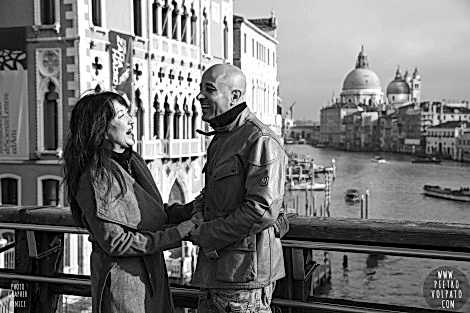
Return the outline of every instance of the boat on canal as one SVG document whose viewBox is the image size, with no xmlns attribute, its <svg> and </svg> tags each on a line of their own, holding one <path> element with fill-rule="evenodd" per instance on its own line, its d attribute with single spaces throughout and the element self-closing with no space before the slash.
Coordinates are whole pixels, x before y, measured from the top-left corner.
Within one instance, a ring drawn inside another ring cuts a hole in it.
<svg viewBox="0 0 470 313">
<path fill-rule="evenodd" d="M 439 164 L 441 163 L 441 159 L 437 157 L 433 156 L 419 156 L 413 159 L 412 159 L 411 163 L 430 163 Z"/>
<path fill-rule="evenodd" d="M 439 186 L 435 185 L 424 185 L 423 189 L 424 191 L 423 193 L 428 196 L 441 198 L 450 200 L 459 201 L 470 202 L 470 187 L 462 187 L 459 189 L 443 188 Z"/>
<path fill-rule="evenodd" d="M 380 156 L 376 156 L 370 161 L 378 163 L 386 163 L 387 161 L 386 159 Z"/>
<path fill-rule="evenodd" d="M 360 200 L 360 194 L 359 190 L 355 189 L 348 189 L 345 194 L 345 201 L 350 203 L 359 202 Z"/>
</svg>

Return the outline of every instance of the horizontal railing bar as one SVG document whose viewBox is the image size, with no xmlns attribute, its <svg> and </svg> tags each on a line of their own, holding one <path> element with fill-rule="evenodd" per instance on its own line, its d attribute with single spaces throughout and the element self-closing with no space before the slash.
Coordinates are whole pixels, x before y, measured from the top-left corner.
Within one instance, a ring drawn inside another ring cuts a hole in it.
<svg viewBox="0 0 470 313">
<path fill-rule="evenodd" d="M 9 273 L 0 271 L 0 278 L 16 280 L 23 280 L 28 281 L 48 283 L 63 284 L 77 285 L 84 286 L 91 286 L 91 282 L 90 279 L 69 278 L 53 277 L 42 276 L 34 275 L 30 275 L 15 273 Z"/>
<path fill-rule="evenodd" d="M 77 227 L 71 226 L 60 226 L 40 224 L 35 224 L 13 223 L 0 223 L 0 229 L 5 229 L 26 230 L 52 232 L 74 233 L 81 234 L 87 234 L 90 232 L 84 228 Z"/>
<path fill-rule="evenodd" d="M 361 307 L 356 307 L 352 305 L 344 305 L 331 303 L 311 302 L 306 302 L 302 301 L 276 298 L 272 298 L 272 304 L 283 307 L 298 308 L 321 310 L 330 312 L 355 313 L 391 313 L 410 312 L 408 311 L 400 311 Z M 40 276 L 11 273 L 0 272 L 0 278 L 15 280 L 21 280 L 46 283 L 74 285 L 84 287 L 90 287 L 91 283 L 90 279 L 69 278 L 51 277 Z M 177 287 L 171 286 L 171 293 L 175 296 L 192 297 L 196 298 L 203 293 L 200 290 L 191 288 Z M 410 309 L 413 307 L 405 307 Z"/>
<path fill-rule="evenodd" d="M 446 260 L 465 261 L 470 262 L 470 253 L 437 250 L 408 248 L 401 248 L 386 246 L 373 246 L 354 244 L 347 244 L 323 242 L 315 242 L 292 240 L 282 240 L 282 244 L 284 248 L 299 248 L 316 249 L 336 251 L 362 253 L 380 253 L 388 255 L 402 256 L 420 258 L 439 259 Z"/>
<path fill-rule="evenodd" d="M 427 249 L 401 248 L 391 246 L 373 246 L 354 244 L 346 244 L 327 242 L 316 242 L 297 240 L 282 240 L 283 247 L 319 249 L 337 251 L 363 253 L 380 253 L 390 255 L 423 258 L 463 261 L 470 261 L 470 253 L 438 250 Z M 37 231 L 88 234 L 89 232 L 84 228 L 69 226 L 61 226 L 38 224 L 6 223 L 0 223 L 0 229 L 30 230 Z"/>
</svg>

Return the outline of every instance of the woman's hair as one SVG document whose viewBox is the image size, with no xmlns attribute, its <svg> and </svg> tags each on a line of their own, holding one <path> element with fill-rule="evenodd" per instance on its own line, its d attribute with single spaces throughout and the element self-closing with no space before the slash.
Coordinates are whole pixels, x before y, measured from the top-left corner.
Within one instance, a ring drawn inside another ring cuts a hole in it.
<svg viewBox="0 0 470 313">
<path fill-rule="evenodd" d="M 81 211 L 75 200 L 75 196 L 79 186 L 81 175 L 89 171 L 92 186 L 101 188 L 106 187 L 106 196 L 110 192 L 113 176 L 117 179 L 121 191 L 121 195 L 126 192 L 126 187 L 123 175 L 115 164 L 111 160 L 111 149 L 108 142 L 105 140 L 109 125 L 116 113 L 114 109 L 113 101 L 117 101 L 128 109 L 129 105 L 123 97 L 116 92 L 105 91 L 85 95 L 79 99 L 72 111 L 69 125 L 70 131 L 64 149 L 64 179 L 67 189 L 67 193 L 73 216 L 76 221 L 82 225 L 81 216 Z"/>
</svg>

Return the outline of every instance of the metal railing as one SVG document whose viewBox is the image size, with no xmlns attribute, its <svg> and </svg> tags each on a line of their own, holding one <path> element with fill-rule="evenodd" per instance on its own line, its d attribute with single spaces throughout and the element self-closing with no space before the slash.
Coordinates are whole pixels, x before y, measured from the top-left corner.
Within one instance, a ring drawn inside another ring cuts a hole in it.
<svg viewBox="0 0 470 313">
<path fill-rule="evenodd" d="M 354 301 L 341 299 L 308 298 L 305 293 L 308 283 L 307 272 L 311 273 L 305 266 L 305 251 L 320 250 L 366 253 L 381 253 L 389 255 L 449 260 L 470 261 L 470 225 L 400 221 L 294 217 L 290 217 L 290 231 L 283 240 L 286 275 L 279 283 L 282 296 L 277 295 L 273 300 L 273 305 L 288 311 L 304 312 L 437 312 L 439 311 L 412 307 Z M 29 283 L 39 283 L 34 286 L 48 286 L 46 296 L 43 293 L 39 301 L 52 301 L 54 294 L 64 294 L 90 296 L 90 283 L 89 276 L 58 273 L 56 268 L 45 266 L 54 253 L 43 258 L 32 258 L 26 248 L 31 242 L 25 239 L 24 232 L 35 232 L 37 239 L 37 250 L 50 249 L 53 242 L 58 242 L 53 237 L 69 233 L 86 234 L 87 230 L 75 226 L 68 208 L 49 208 L 7 208 L 0 211 L 0 228 L 15 229 L 16 268 L 12 270 L 4 269 L 0 270 L 0 288 L 8 288 L 9 282 L 19 280 Z M 196 307 L 199 291 L 194 288 L 177 285 L 172 285 L 172 292 L 176 306 Z M 36 266 L 31 267 L 31 262 L 35 262 Z M 42 307 L 51 307 L 50 303 Z"/>
</svg>

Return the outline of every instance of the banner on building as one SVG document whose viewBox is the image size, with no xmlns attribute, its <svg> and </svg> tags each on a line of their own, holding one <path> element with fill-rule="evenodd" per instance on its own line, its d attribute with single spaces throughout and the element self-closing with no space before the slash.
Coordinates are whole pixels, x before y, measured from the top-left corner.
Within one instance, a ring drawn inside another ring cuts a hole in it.
<svg viewBox="0 0 470 313">
<path fill-rule="evenodd" d="M 28 140 L 28 82 L 27 67 L 25 45 L 25 28 L 2 29 L 0 38 L 8 38 L 8 40 L 0 40 L 0 68 L 0 158 L 5 159 L 25 159 L 29 158 Z"/>
<path fill-rule="evenodd" d="M 112 31 L 109 32 L 111 67 L 111 83 L 112 89 L 125 93 L 129 99 L 132 99 L 132 36 Z"/>
</svg>

